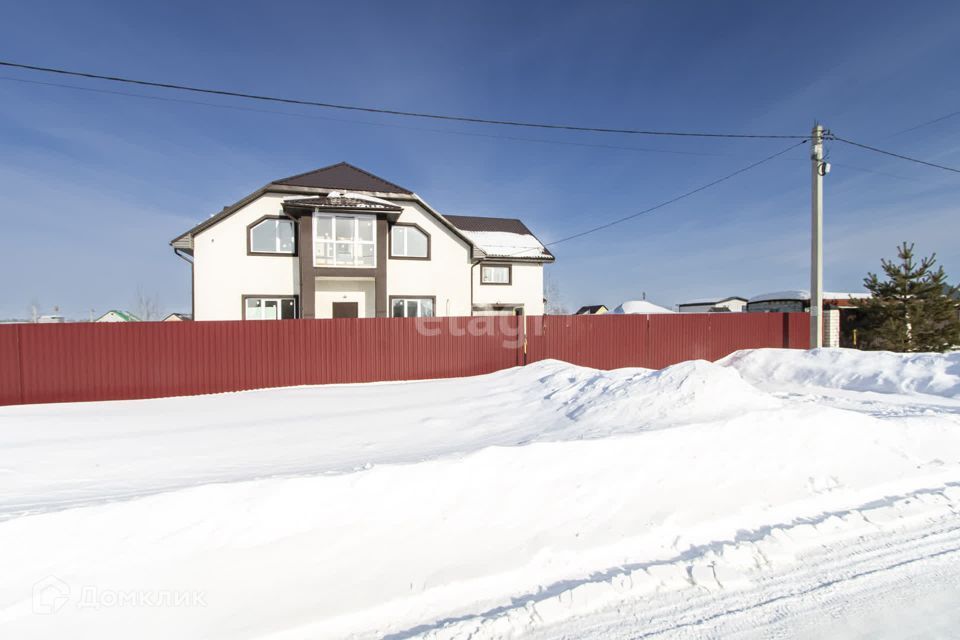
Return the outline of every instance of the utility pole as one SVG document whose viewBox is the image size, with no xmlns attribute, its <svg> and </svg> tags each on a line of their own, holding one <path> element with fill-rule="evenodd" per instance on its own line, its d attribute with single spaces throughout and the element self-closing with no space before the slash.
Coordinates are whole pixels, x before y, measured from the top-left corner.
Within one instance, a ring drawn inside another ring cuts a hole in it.
<svg viewBox="0 0 960 640">
<path fill-rule="evenodd" d="M 812 131 L 811 142 L 812 181 L 812 201 L 811 274 L 810 297 L 810 348 L 821 348 L 823 344 L 822 310 L 823 296 L 823 284 L 822 269 L 823 265 L 822 244 L 823 216 L 823 177 L 829 170 L 829 165 L 823 161 L 823 149 L 824 127 L 817 122 Z"/>
</svg>

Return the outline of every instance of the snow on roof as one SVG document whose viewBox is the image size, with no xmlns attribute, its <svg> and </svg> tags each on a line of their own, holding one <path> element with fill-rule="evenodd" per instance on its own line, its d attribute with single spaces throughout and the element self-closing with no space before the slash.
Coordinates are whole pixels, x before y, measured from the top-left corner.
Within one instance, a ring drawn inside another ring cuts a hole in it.
<svg viewBox="0 0 960 640">
<path fill-rule="evenodd" d="M 805 290 L 785 290 L 760 294 L 749 299 L 749 303 L 780 300 L 809 300 L 810 296 L 809 292 Z"/>
<path fill-rule="evenodd" d="M 298 197 L 285 199 L 283 202 L 284 206 L 303 207 L 325 209 L 337 209 L 341 208 L 360 209 L 373 209 L 389 211 L 402 211 L 401 207 L 385 200 L 361 194 L 334 191 L 324 196 L 302 198 Z"/>
<path fill-rule="evenodd" d="M 455 227 L 476 247 L 489 256 L 511 258 L 553 260 L 553 256 L 525 225 L 521 220 L 513 218 L 499 218 L 475 216 L 443 215 L 445 219 Z"/>
<path fill-rule="evenodd" d="M 115 314 L 118 317 L 123 321 L 130 322 L 135 322 L 140 321 L 140 318 L 129 312 L 121 310 L 111 309 L 106 312 L 99 317 L 96 321 L 99 321 L 107 317 L 111 314 Z"/>
<path fill-rule="evenodd" d="M 341 198 L 357 200 L 388 207 L 395 207 L 398 206 L 389 201 L 369 195 L 353 192 L 343 192 L 333 191 L 327 194 L 327 198 Z"/>
<path fill-rule="evenodd" d="M 692 300 L 681 303 L 679 306 L 698 305 L 703 305 L 716 304 L 731 300 L 748 300 L 740 296 L 723 296 L 721 297 L 711 297 Z"/>
<path fill-rule="evenodd" d="M 532 235 L 498 231 L 460 231 L 477 247 L 489 256 L 496 257 L 531 258 L 552 259 L 551 255 L 539 241 Z"/>
<path fill-rule="evenodd" d="M 810 300 L 810 293 L 806 290 L 786 290 L 761 294 L 750 298 L 749 303 L 780 300 Z M 823 292 L 823 298 L 837 300 L 865 299 L 870 297 L 869 293 L 826 292 L 825 292 Z"/>
<path fill-rule="evenodd" d="M 617 314 L 671 314 L 675 312 L 645 300 L 633 300 L 624 302 L 613 310 L 612 313 Z"/>
<path fill-rule="evenodd" d="M 823 297 L 827 299 L 834 299 L 838 300 L 843 299 L 851 300 L 856 299 L 866 299 L 871 297 L 870 293 L 863 292 L 857 293 L 833 292 L 824 292 Z"/>
</svg>

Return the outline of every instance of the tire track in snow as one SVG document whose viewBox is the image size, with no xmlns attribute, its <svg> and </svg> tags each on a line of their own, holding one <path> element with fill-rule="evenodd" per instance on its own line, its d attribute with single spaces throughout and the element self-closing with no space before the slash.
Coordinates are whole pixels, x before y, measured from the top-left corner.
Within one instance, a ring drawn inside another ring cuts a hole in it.
<svg viewBox="0 0 960 640">
<path fill-rule="evenodd" d="M 599 637 L 612 637 L 614 628 L 623 625 L 627 611 L 642 608 L 642 617 L 634 613 L 628 638 L 646 638 L 692 630 L 716 621 L 798 600 L 835 586 L 922 561 L 960 553 L 960 481 L 866 503 L 852 509 L 741 532 L 732 540 L 715 541 L 695 546 L 673 558 L 609 568 L 585 578 L 551 585 L 536 593 L 513 597 L 510 604 L 475 614 L 441 620 L 384 636 L 390 640 L 414 638 L 490 638 L 513 637 L 534 633 L 533 637 L 564 637 L 564 622 L 614 609 L 612 627 Z M 557 624 L 556 635 L 548 630 Z"/>
</svg>

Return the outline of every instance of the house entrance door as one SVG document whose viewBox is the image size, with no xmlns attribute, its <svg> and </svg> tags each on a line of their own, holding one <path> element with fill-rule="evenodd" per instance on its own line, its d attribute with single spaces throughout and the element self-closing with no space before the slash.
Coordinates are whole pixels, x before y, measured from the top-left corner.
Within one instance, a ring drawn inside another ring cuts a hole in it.
<svg viewBox="0 0 960 640">
<path fill-rule="evenodd" d="M 357 302 L 332 302 L 332 318 L 358 318 L 359 311 Z"/>
</svg>

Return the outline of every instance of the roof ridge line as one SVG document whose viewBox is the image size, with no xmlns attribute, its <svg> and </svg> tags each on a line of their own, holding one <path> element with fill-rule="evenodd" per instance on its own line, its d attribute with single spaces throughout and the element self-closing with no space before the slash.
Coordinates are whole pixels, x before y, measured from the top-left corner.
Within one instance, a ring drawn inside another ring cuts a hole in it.
<svg viewBox="0 0 960 640">
<path fill-rule="evenodd" d="M 306 171 L 299 174 L 278 179 L 271 182 L 270 184 L 287 184 L 291 181 L 316 173 L 330 170 L 339 167 L 345 167 L 353 170 L 393 188 L 395 193 L 414 194 L 413 191 L 386 179 L 367 170 L 345 161 L 340 162 Z M 385 192 L 379 190 L 377 192 Z"/>
<path fill-rule="evenodd" d="M 495 216 L 484 215 L 462 214 L 458 214 L 451 213 L 447 214 L 442 214 L 446 216 L 474 218 L 488 219 L 507 220 L 513 220 L 522 222 L 522 219 L 513 217 Z"/>
<path fill-rule="evenodd" d="M 308 175 L 312 173 L 329 169 L 341 165 L 349 164 L 343 161 L 329 165 L 313 169 L 297 174 L 272 181 L 268 184 L 283 184 L 285 183 L 282 181 L 291 180 Z"/>
</svg>

